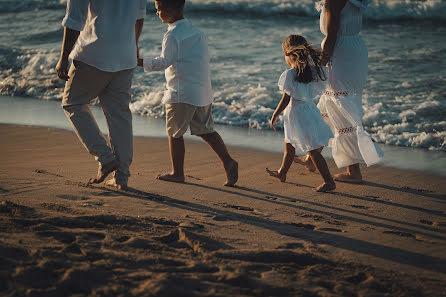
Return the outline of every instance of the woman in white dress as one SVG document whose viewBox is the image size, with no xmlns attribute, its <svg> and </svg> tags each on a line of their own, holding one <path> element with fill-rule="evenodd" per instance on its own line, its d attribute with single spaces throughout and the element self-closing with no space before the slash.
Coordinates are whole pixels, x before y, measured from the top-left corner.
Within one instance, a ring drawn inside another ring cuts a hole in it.
<svg viewBox="0 0 446 297">
<path fill-rule="evenodd" d="M 332 149 L 333 158 L 338 168 L 347 167 L 347 172 L 334 175 L 336 181 L 356 183 L 362 183 L 362 175 L 360 170 L 359 163 L 365 163 L 368 167 L 381 161 L 383 156 L 382 152 L 377 145 L 373 143 L 370 137 L 364 130 L 362 124 L 362 91 L 365 84 L 368 70 L 368 54 L 366 46 L 359 33 L 361 29 L 363 13 L 370 0 L 322 0 L 317 7 L 321 11 L 320 20 L 320 30 L 326 36 L 322 43 L 322 63 L 328 66 L 328 86 L 325 92 L 321 97 L 318 106 L 324 119 L 333 132 L 334 136 L 330 141 L 329 145 Z M 294 158 L 296 162 L 304 165 L 313 172 L 314 167 L 310 159 L 306 156 Z"/>
</svg>

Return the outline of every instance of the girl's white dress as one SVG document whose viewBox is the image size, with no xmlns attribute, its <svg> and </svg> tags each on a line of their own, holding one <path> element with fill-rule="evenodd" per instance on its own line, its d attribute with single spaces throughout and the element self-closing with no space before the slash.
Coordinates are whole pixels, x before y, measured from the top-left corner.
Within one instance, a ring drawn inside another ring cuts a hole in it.
<svg viewBox="0 0 446 297">
<path fill-rule="evenodd" d="M 370 0 L 348 0 L 341 13 L 340 26 L 331 62 L 328 66 L 328 86 L 320 100 L 318 106 L 324 119 L 333 132 L 334 138 L 330 140 L 329 147 L 331 147 L 334 160 L 339 168 L 358 163 L 365 163 L 369 166 L 380 162 L 383 157 L 383 153 L 364 130 L 362 124 L 362 93 L 366 80 L 368 69 L 368 54 L 366 46 L 359 33 L 361 29 L 363 12 Z M 320 30 L 326 36 L 326 21 L 323 7 L 325 1 L 321 1 L 317 7 L 321 12 L 320 17 Z M 322 48 L 325 41 L 325 38 L 322 43 Z"/>
<path fill-rule="evenodd" d="M 280 78 L 278 84 L 280 89 L 291 97 L 290 101 L 284 112 L 283 116 L 285 137 L 285 142 L 290 143 L 294 147 L 305 152 L 313 150 L 328 145 L 329 139 L 333 137 L 331 130 L 324 121 L 317 107 L 313 101 L 314 97 L 321 94 L 325 89 L 326 84 L 322 81 L 316 82 L 316 81 L 305 84 L 295 80 L 297 74 L 295 69 L 291 68 L 283 73 Z"/>
</svg>

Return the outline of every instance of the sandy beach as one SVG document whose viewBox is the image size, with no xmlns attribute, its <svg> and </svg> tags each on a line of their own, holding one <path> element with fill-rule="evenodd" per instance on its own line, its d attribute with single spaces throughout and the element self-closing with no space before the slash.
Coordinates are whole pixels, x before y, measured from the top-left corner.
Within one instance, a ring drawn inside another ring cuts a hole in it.
<svg viewBox="0 0 446 297">
<path fill-rule="evenodd" d="M 57 129 L 7 125 L 0 125 L 3 142 L 0 146 L 0 296 L 446 296 L 446 186 L 444 177 L 421 172 L 381 167 L 363 168 L 365 184 L 353 185 L 338 183 L 334 193 L 316 193 L 311 190 L 322 182 L 320 176 L 294 164 L 284 184 L 266 174 L 265 167 L 277 169 L 283 155 L 233 147 L 228 148 L 240 164 L 240 177 L 236 188 L 223 187 L 225 173 L 215 155 L 205 143 L 186 140 L 186 183 L 167 183 L 155 179 L 156 175 L 170 170 L 167 139 L 136 137 L 129 191 L 120 191 L 100 185 L 89 185 L 88 180 L 96 174 L 97 165 L 80 144 L 74 133 Z M 328 161 L 332 174 L 340 171 Z"/>
</svg>

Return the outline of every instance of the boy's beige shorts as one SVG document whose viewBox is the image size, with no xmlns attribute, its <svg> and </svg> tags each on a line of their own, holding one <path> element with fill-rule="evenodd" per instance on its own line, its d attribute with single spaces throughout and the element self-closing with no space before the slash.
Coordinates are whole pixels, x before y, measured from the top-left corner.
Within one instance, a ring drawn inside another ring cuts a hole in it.
<svg viewBox="0 0 446 297">
<path fill-rule="evenodd" d="M 175 138 L 182 137 L 189 127 L 192 135 L 197 135 L 210 133 L 214 132 L 214 123 L 212 117 L 212 104 L 205 106 L 196 106 L 185 103 L 173 103 L 165 105 L 166 111 L 166 129 L 168 136 Z"/>
</svg>

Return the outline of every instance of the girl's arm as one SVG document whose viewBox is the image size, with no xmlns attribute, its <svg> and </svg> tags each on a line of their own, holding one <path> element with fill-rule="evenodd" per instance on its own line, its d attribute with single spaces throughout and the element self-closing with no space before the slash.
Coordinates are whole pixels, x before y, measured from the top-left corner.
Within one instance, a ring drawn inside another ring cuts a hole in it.
<svg viewBox="0 0 446 297">
<path fill-rule="evenodd" d="M 275 111 L 270 121 L 270 126 L 275 132 L 276 130 L 274 126 L 276 125 L 277 119 L 279 116 L 288 105 L 290 101 L 290 97 L 288 94 L 284 93 L 283 94 L 282 98 Z"/>
<path fill-rule="evenodd" d="M 175 63 L 177 56 L 178 51 L 178 47 L 176 39 L 170 35 L 166 35 L 163 40 L 162 51 L 160 56 L 158 57 L 141 60 L 143 68 L 147 72 L 164 70 Z"/>
<path fill-rule="evenodd" d="M 345 5 L 347 0 L 326 0 L 325 8 L 326 28 L 327 35 L 322 52 L 322 64 L 325 66 L 328 62 L 333 54 L 334 49 L 340 24 L 340 16 L 341 12 Z"/>
</svg>

